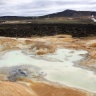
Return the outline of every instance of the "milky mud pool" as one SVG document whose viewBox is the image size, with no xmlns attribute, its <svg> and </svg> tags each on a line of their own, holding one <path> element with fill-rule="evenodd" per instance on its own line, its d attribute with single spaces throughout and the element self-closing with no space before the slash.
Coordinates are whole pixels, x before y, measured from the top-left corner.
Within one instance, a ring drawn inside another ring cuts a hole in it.
<svg viewBox="0 0 96 96">
<path fill-rule="evenodd" d="M 76 88 L 83 89 L 90 92 L 96 93 L 96 85 L 95 87 L 96 81 L 96 76 L 93 72 L 86 69 L 84 69 L 77 67 L 74 66 L 74 62 L 78 63 L 79 60 L 84 59 L 84 57 L 80 55 L 83 54 L 87 55 L 87 51 L 81 50 L 62 49 L 57 49 L 56 52 L 52 53 L 53 54 L 39 55 L 30 54 L 26 51 L 18 50 L 14 50 L 7 52 L 2 55 L 1 54 L 0 63 L 0 68 L 4 68 L 5 66 L 9 68 L 9 67 L 18 66 L 24 66 L 28 65 L 30 66 L 34 66 L 39 70 L 36 70 L 37 74 L 43 74 L 45 79 L 46 79 L 53 82 L 58 82 L 56 83 L 67 85 L 67 86 Z"/>
</svg>

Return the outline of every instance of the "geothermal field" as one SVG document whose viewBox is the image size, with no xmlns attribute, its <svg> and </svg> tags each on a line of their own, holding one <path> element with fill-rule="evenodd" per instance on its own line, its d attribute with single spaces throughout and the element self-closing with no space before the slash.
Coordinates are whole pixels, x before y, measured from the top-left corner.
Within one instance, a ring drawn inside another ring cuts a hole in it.
<svg viewBox="0 0 96 96">
<path fill-rule="evenodd" d="M 43 37 L 36 36 L 28 38 L 2 37 L 0 37 L 0 96 L 96 96 L 96 45 L 96 37 L 83 37 L 81 38 L 73 37 L 70 35 L 59 34 L 61 35 L 47 36 L 41 36 Z"/>
</svg>

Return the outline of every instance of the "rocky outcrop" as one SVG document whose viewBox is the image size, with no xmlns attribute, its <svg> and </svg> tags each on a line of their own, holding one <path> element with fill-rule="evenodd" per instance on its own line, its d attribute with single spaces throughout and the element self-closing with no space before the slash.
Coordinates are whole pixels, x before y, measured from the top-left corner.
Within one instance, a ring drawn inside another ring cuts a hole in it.
<svg viewBox="0 0 96 96">
<path fill-rule="evenodd" d="M 58 34 L 69 34 L 75 37 L 82 37 L 89 36 L 93 34 L 94 35 L 96 35 L 96 24 L 0 24 L 0 36 L 13 37 L 24 37 L 39 36 L 50 36 Z"/>
</svg>

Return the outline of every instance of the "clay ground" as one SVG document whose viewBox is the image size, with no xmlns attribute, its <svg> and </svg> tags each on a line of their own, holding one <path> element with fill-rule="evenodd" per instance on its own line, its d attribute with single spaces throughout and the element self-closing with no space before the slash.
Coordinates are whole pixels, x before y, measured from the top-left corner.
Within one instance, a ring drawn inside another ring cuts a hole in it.
<svg viewBox="0 0 96 96">
<path fill-rule="evenodd" d="M 37 82 L 33 82 L 29 80 L 26 80 L 22 79 L 24 80 L 19 80 L 19 82 L 15 83 L 17 82 L 13 83 L 15 82 L 10 82 L 0 81 L 0 96 L 7 96 L 5 95 L 10 96 L 94 96 L 90 93 L 86 92 L 75 89 L 70 88 L 66 87 L 62 87 L 54 85 L 52 85 L 44 83 Z"/>
<path fill-rule="evenodd" d="M 77 38 L 72 38 L 72 36 L 68 35 L 62 35 L 61 33 L 61 35 L 41 37 L 22 38 L 14 38 L 4 37 L 0 37 L 0 49 L 1 55 L 5 52 L 10 50 L 19 49 L 25 50 L 25 49 L 31 52 L 30 50 L 33 50 L 33 53 L 36 54 L 41 55 L 49 53 L 53 53 L 57 48 L 69 48 L 79 50 L 79 49 L 83 49 L 88 51 L 88 53 L 85 60 L 84 60 L 79 63 L 83 66 L 87 66 L 90 69 L 96 69 L 95 62 L 96 64 L 96 37 Z M 53 85 L 48 83 L 35 82 L 28 80 L 24 79 L 22 80 L 18 80 L 18 82 L 14 83 L 6 81 L 0 81 L 0 96 L 34 96 L 93 96 L 93 94 L 91 94 L 88 92 L 87 92 L 80 90 L 67 87 L 61 87 L 57 85 Z M 22 94 L 21 92 L 22 90 Z M 14 95 L 13 93 L 14 91 Z M 23 83 L 25 84 L 22 84 Z M 21 90 L 18 90 L 19 89 Z"/>
</svg>

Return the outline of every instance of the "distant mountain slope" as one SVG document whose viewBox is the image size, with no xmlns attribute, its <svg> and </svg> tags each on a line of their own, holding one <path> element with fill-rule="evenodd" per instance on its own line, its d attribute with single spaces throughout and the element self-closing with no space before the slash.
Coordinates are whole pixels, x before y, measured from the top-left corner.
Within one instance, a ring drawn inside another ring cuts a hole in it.
<svg viewBox="0 0 96 96">
<path fill-rule="evenodd" d="M 34 17 L 30 16 L 24 17 L 26 16 L 1 16 L 0 19 L 0 23 L 7 24 L 12 24 L 10 23 L 14 24 L 12 23 L 16 24 L 17 23 L 18 24 L 23 23 L 21 24 L 26 23 L 90 23 L 94 22 L 93 19 L 95 20 L 96 16 L 96 12 L 94 11 L 80 11 L 70 10 L 66 10 L 64 11 L 55 13 L 42 16 Z M 94 18 L 92 18 L 93 15 Z"/>
<path fill-rule="evenodd" d="M 96 12 L 94 11 L 80 11 L 70 10 L 66 10 L 64 11 L 55 13 L 46 15 L 44 16 L 40 16 L 42 17 L 46 17 L 44 18 L 50 17 L 48 18 L 53 17 L 78 17 L 85 16 L 89 16 L 93 15 L 96 16 Z"/>
<path fill-rule="evenodd" d="M 35 17 L 33 16 L 23 17 L 25 16 L 2 16 L 1 15 L 0 20 L 23 20 L 27 19 L 28 20 L 29 19 L 30 21 L 30 19 L 43 18 L 58 17 L 75 17 L 88 16 L 92 16 L 92 15 L 96 16 L 96 12 L 94 11 L 80 11 L 70 10 L 66 10 L 64 11 L 55 13 L 42 16 Z"/>
<path fill-rule="evenodd" d="M 24 20 L 28 19 L 26 20 L 34 19 L 34 17 L 30 16 L 31 17 L 27 16 L 29 17 L 19 16 L 2 16 L 1 15 L 0 20 Z"/>
</svg>

